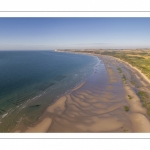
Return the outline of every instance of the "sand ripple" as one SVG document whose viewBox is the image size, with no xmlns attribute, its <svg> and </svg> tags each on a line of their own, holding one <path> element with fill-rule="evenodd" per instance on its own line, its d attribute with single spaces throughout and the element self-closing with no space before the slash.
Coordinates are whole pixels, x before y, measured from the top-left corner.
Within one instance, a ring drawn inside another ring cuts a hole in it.
<svg viewBox="0 0 150 150">
<path fill-rule="evenodd" d="M 42 118 L 42 121 L 35 126 L 27 129 L 26 132 L 150 132 L 150 123 L 146 115 L 146 110 L 142 106 L 140 100 L 134 91 L 129 81 L 123 81 L 122 74 L 118 72 L 117 68 L 119 67 L 122 68 L 123 73 L 125 73 L 128 78 L 131 77 L 129 67 L 122 63 L 121 63 L 114 58 L 105 56 L 101 56 L 102 61 L 95 66 L 95 70 L 93 74 L 89 79 L 58 99 L 55 103 L 48 107 Z M 124 106 L 130 107 L 130 111 L 125 111 Z M 128 95 L 132 95 L 132 100 L 129 100 Z"/>
</svg>

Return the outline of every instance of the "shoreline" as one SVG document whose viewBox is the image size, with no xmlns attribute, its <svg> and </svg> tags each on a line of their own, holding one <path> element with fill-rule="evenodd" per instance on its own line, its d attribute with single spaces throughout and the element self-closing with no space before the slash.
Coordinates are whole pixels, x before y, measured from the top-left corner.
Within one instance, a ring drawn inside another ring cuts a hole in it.
<svg viewBox="0 0 150 150">
<path fill-rule="evenodd" d="M 133 90 L 133 87 L 128 85 L 122 84 L 122 79 L 119 75 L 114 67 L 106 57 L 111 57 L 113 58 L 112 62 L 115 63 L 116 58 L 111 56 L 95 55 L 91 55 L 97 57 L 101 63 L 95 67 L 93 77 L 89 77 L 88 81 L 83 82 L 67 92 L 67 93 L 58 98 L 54 103 L 47 108 L 44 114 L 40 117 L 38 122 L 32 127 L 30 127 L 23 131 L 19 130 L 15 132 L 120 132 L 150 132 L 150 125 L 149 120 L 147 117 L 145 108 L 143 108 L 139 98 Z M 123 108 L 128 104 L 130 108 L 129 112 L 125 112 Z M 132 95 L 133 99 L 129 101 L 128 94 Z M 106 69 L 105 76 L 100 72 Z M 97 84 L 98 79 L 102 85 L 101 86 Z M 113 125 L 110 127 L 106 127 L 109 123 Z M 104 76 L 103 77 L 102 81 L 98 75 Z M 136 69 L 133 67 L 128 64 L 131 69 Z M 108 103 L 112 102 L 112 106 Z M 103 92 L 98 91 L 103 89 Z M 118 83 L 119 88 L 116 87 Z M 107 78 L 104 82 L 103 79 Z M 121 60 L 118 60 L 120 64 Z M 116 93 L 119 91 L 120 89 L 120 93 Z M 118 115 L 119 112 L 122 115 Z M 106 68 L 104 69 L 103 64 Z M 117 80 L 119 76 L 119 81 Z M 89 100 L 87 103 L 87 98 Z M 107 85 L 105 82 L 108 82 Z M 140 120 L 142 123 L 141 125 Z M 112 101 L 109 100 L 112 99 Z M 121 118 L 124 117 L 124 119 Z"/>
</svg>

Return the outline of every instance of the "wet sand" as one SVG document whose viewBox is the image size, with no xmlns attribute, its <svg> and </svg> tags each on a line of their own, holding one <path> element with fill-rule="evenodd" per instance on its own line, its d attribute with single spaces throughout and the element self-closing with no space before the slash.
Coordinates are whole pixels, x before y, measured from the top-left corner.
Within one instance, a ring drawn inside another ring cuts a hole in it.
<svg viewBox="0 0 150 150">
<path fill-rule="evenodd" d="M 99 63 L 95 66 L 93 75 L 89 77 L 87 81 L 81 84 L 77 87 L 73 89 L 66 94 L 61 97 L 50 106 L 46 110 L 42 117 L 39 120 L 39 122 L 32 126 L 25 129 L 18 129 L 17 132 L 80 132 L 114 132 L 112 133 L 121 132 L 150 132 L 150 122 L 145 109 L 142 105 L 139 98 L 136 93 L 136 87 L 131 82 L 132 79 L 136 84 L 140 88 L 146 89 L 149 85 L 149 83 L 142 76 L 139 72 L 127 64 L 121 61 L 110 56 L 98 56 L 100 59 Z M 122 76 L 124 73 L 126 77 L 126 81 L 123 80 Z M 125 106 L 129 107 L 129 111 L 125 111 Z M 117 69 L 118 67 L 122 69 L 122 74 Z M 128 99 L 128 95 L 132 96 L 132 99 Z"/>
</svg>

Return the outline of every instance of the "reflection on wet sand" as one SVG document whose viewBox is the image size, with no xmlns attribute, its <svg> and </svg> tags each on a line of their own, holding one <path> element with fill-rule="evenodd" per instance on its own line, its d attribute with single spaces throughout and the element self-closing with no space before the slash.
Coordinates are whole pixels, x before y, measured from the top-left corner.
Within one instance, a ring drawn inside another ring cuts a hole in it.
<svg viewBox="0 0 150 150">
<path fill-rule="evenodd" d="M 115 59 L 107 56 L 100 56 L 99 64 L 95 66 L 93 75 L 85 82 L 80 85 L 58 99 L 55 103 L 48 107 L 38 124 L 25 130 L 20 132 L 150 132 L 150 124 L 148 119 L 146 115 L 146 110 L 142 106 L 138 97 L 130 85 L 127 81 L 123 80 L 122 75 L 117 69 L 119 67 L 126 71 L 126 75 L 130 76 L 129 70 L 128 66 L 121 63 Z M 128 99 L 128 95 L 132 95 L 132 99 Z M 125 107 L 129 109 L 127 111 Z"/>
</svg>

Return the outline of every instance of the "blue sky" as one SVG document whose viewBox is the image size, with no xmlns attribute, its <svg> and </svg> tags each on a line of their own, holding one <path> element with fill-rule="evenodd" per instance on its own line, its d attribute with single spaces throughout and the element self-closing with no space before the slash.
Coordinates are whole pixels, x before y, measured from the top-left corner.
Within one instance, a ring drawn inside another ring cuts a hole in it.
<svg viewBox="0 0 150 150">
<path fill-rule="evenodd" d="M 59 49 L 70 48 L 74 49 L 85 48 L 110 48 L 114 49 L 118 48 L 150 48 L 150 18 L 0 18 L 0 50 L 42 50 Z"/>
</svg>

